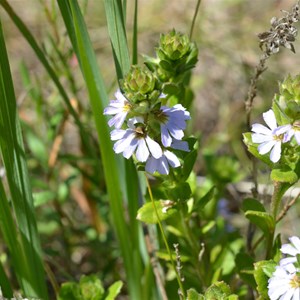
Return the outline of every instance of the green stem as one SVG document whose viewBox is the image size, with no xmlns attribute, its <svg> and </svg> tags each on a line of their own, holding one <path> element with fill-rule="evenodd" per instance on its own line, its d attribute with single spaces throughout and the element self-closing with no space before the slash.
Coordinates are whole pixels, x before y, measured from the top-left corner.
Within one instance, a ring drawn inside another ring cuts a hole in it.
<svg viewBox="0 0 300 300">
<path fill-rule="evenodd" d="M 147 186 L 147 187 L 151 201 L 157 218 L 158 223 L 162 236 L 165 246 L 169 255 L 172 266 L 175 272 L 179 287 L 181 291 L 182 295 L 182 296 L 185 300 L 186 297 L 186 294 L 182 284 L 181 279 L 177 270 L 173 259 L 172 254 L 167 241 L 159 215 L 155 204 L 148 178 L 147 177 L 145 173 L 145 175 Z"/>
<path fill-rule="evenodd" d="M 201 2 L 201 0 L 198 0 L 197 3 L 195 11 L 192 22 L 189 36 L 190 38 L 191 40 L 192 38 L 193 32 L 195 24 L 196 19 L 199 9 Z"/>
</svg>

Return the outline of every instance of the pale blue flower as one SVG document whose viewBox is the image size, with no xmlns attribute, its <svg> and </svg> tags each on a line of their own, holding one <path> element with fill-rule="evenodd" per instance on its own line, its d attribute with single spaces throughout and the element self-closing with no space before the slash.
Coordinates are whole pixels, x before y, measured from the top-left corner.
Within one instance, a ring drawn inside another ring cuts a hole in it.
<svg viewBox="0 0 300 300">
<path fill-rule="evenodd" d="M 104 115 L 114 115 L 114 117 L 107 122 L 110 127 L 115 126 L 115 128 L 120 129 L 123 124 L 127 116 L 127 115 L 131 108 L 131 106 L 129 102 L 121 92 L 119 88 L 115 94 L 116 100 L 111 100 L 109 104 L 109 106 L 104 109 Z"/>
<path fill-rule="evenodd" d="M 263 155 L 271 151 L 270 156 L 271 161 L 275 163 L 279 161 L 281 156 L 281 147 L 283 140 L 283 133 L 286 132 L 288 125 L 278 127 L 273 109 L 263 113 L 263 118 L 268 127 L 257 123 L 252 125 L 252 132 L 253 130 L 252 139 L 253 143 L 259 143 L 258 150 L 259 154 Z"/>
<path fill-rule="evenodd" d="M 139 121 L 143 121 L 138 118 L 128 120 L 127 124 L 129 128 L 125 130 L 121 129 L 116 129 L 111 132 L 111 140 L 116 141 L 113 148 L 116 153 L 123 153 L 123 156 L 128 159 L 135 153 L 136 159 L 141 162 L 146 162 L 150 154 L 157 159 L 161 157 L 163 153 L 161 148 L 159 144 L 148 136 L 143 126 L 139 126 L 139 124 L 144 125 Z"/>
<path fill-rule="evenodd" d="M 158 115 L 157 116 L 161 124 L 161 140 L 164 147 L 171 147 L 172 139 L 181 140 L 184 135 L 183 130 L 187 129 L 186 128 L 186 120 L 190 120 L 190 114 L 180 103 L 171 108 L 166 106 L 162 106 Z"/>
</svg>

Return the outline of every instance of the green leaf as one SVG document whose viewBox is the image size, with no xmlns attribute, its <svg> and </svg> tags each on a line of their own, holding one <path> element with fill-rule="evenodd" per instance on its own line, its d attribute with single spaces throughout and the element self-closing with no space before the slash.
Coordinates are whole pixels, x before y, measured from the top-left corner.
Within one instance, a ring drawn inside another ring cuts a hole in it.
<svg viewBox="0 0 300 300">
<path fill-rule="evenodd" d="M 157 224 L 158 222 L 156 212 L 152 202 L 147 202 L 139 209 L 137 215 L 137 219 L 147 224 Z M 171 207 L 172 208 L 167 208 L 168 206 L 167 201 L 159 200 L 161 201 L 154 201 L 157 212 L 159 217 L 161 221 L 165 220 L 174 215 L 177 211 L 177 210 Z"/>
<path fill-rule="evenodd" d="M 20 268 L 24 269 L 18 278 L 21 286 L 24 290 L 25 294 L 44 299 L 48 299 L 45 277 L 42 259 L 42 253 L 38 234 L 31 187 L 28 173 L 22 135 L 18 114 L 13 84 L 2 28 L 1 19 L 0 21 L 0 133 L 0 149 L 7 176 L 7 180 L 10 191 L 16 221 L 20 234 L 21 248 L 19 253 L 20 259 L 14 263 L 21 263 Z"/>
<path fill-rule="evenodd" d="M 242 204 L 242 210 L 245 212 L 249 210 L 256 211 L 264 212 L 266 211 L 265 208 L 261 202 L 253 198 L 245 198 Z"/>
<path fill-rule="evenodd" d="M 190 198 L 192 193 L 190 186 L 187 182 L 182 182 L 184 183 L 178 183 L 174 188 L 167 190 L 169 198 L 175 200 L 186 200 Z"/>
<path fill-rule="evenodd" d="M 266 236 L 270 236 L 270 234 L 274 232 L 275 224 L 273 217 L 269 214 L 265 212 L 248 210 L 245 214 L 246 218 L 248 218 L 250 221 L 252 223 L 259 227 L 264 233 Z"/>
<path fill-rule="evenodd" d="M 126 34 L 124 18 L 123 13 L 123 8 L 122 4 L 120 0 L 110 1 L 112 0 L 105 0 L 104 3 L 109 35 L 111 40 L 112 47 L 115 61 L 116 70 L 118 77 L 118 79 L 122 79 L 129 70 L 130 66 L 130 61 L 128 48 Z"/>
<path fill-rule="evenodd" d="M 271 179 L 274 181 L 286 183 L 292 184 L 298 181 L 298 177 L 296 173 L 294 171 L 287 167 L 283 168 L 277 168 L 272 170 L 271 175 Z"/>
<path fill-rule="evenodd" d="M 259 144 L 256 144 L 252 142 L 251 132 L 248 132 L 243 134 L 243 141 L 247 147 L 249 152 L 257 158 L 265 163 L 271 167 L 273 166 L 273 164 L 270 159 L 268 154 L 262 155 L 259 154 L 257 148 Z"/>
<path fill-rule="evenodd" d="M 81 293 L 82 299 L 83 300 L 101 300 L 104 294 L 104 289 L 102 283 L 98 277 L 97 275 L 93 275 L 85 276 L 83 275 L 80 279 L 79 285 Z"/>
<path fill-rule="evenodd" d="M 67 282 L 62 284 L 58 295 L 57 300 L 84 300 L 82 299 L 81 298 L 80 289 L 78 284 L 74 282 Z"/>
<path fill-rule="evenodd" d="M 244 282 L 248 284 L 253 288 L 254 288 L 255 290 L 256 286 L 255 280 L 253 275 L 254 267 L 254 258 L 249 255 L 245 253 L 239 253 L 236 255 L 235 262 L 238 273 L 240 277 Z"/>
<path fill-rule="evenodd" d="M 189 289 L 187 292 L 187 300 L 205 300 L 205 297 L 201 294 L 199 294 L 196 290 L 192 289 Z"/>
<path fill-rule="evenodd" d="M 215 186 L 213 186 L 205 195 L 196 201 L 194 206 L 193 210 L 198 211 L 202 210 L 214 197 L 217 190 Z"/>
<path fill-rule="evenodd" d="M 254 264 L 254 277 L 257 284 L 257 289 L 259 293 L 263 298 L 264 299 L 269 299 L 268 296 L 268 287 L 267 289 L 268 284 L 268 280 L 272 275 L 275 270 L 276 264 L 273 260 L 268 260 L 270 261 L 260 261 Z"/>
<path fill-rule="evenodd" d="M 225 282 L 221 281 L 222 282 L 217 282 L 209 287 L 205 293 L 205 299 L 208 300 L 215 300 L 238 299 L 236 295 L 232 295 L 229 285 L 228 286 Z"/>
<path fill-rule="evenodd" d="M 54 200 L 57 194 L 51 191 L 42 191 L 40 192 L 34 193 L 33 196 L 34 202 L 34 206 L 37 207 L 50 202 Z"/>
<path fill-rule="evenodd" d="M 106 300 L 113 300 L 118 296 L 121 291 L 121 289 L 123 285 L 122 281 L 117 281 L 111 285 L 108 290 L 108 294 L 105 299 Z"/>
<path fill-rule="evenodd" d="M 197 160 L 198 151 L 195 149 L 190 152 L 189 153 L 184 159 L 184 161 L 182 173 L 183 173 L 182 180 L 183 181 L 187 180 L 187 179 L 192 171 L 195 164 L 196 158 Z"/>
</svg>

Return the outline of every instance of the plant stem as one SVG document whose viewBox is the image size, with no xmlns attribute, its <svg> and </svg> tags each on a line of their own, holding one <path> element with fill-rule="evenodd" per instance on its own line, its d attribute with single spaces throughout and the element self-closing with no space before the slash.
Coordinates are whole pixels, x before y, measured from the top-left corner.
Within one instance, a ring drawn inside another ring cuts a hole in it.
<svg viewBox="0 0 300 300">
<path fill-rule="evenodd" d="M 198 0 L 197 3 L 195 11 L 192 22 L 189 36 L 190 38 L 191 40 L 192 38 L 193 32 L 195 24 L 196 19 L 199 9 L 201 2 L 201 0 Z"/>
<path fill-rule="evenodd" d="M 169 255 L 172 266 L 175 272 L 179 287 L 183 298 L 185 299 L 186 296 L 184 288 L 177 270 L 173 259 L 172 254 L 167 241 L 159 215 L 157 209 L 155 205 L 154 200 L 152 193 L 151 187 L 150 186 L 149 181 L 145 173 L 144 172 L 145 176 L 147 185 L 147 188 L 149 193 L 150 199 L 152 203 L 157 219 L 158 223 L 162 236 L 165 246 Z"/>
</svg>

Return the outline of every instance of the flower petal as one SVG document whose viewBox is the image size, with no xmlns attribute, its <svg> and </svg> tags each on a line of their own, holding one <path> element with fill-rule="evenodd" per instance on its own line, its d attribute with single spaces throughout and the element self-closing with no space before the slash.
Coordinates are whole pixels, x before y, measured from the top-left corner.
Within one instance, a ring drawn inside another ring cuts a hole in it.
<svg viewBox="0 0 300 300">
<path fill-rule="evenodd" d="M 273 163 L 275 163 L 279 161 L 281 156 L 281 142 L 279 141 L 277 141 L 274 146 L 270 154 L 270 158 Z"/>
<path fill-rule="evenodd" d="M 148 159 L 149 155 L 149 151 L 146 144 L 145 139 L 142 138 L 138 140 L 138 144 L 137 148 L 136 155 L 137 160 L 141 162 L 145 162 Z"/>
<path fill-rule="evenodd" d="M 154 157 L 150 156 L 147 161 L 146 163 L 145 170 L 150 173 L 152 174 L 157 170 L 157 166 L 159 159 L 155 159 Z"/>
<path fill-rule="evenodd" d="M 172 138 L 169 133 L 165 125 L 162 124 L 161 127 L 161 138 L 162 144 L 166 147 L 170 147 L 172 142 Z"/>
<path fill-rule="evenodd" d="M 187 142 L 186 141 L 178 140 L 173 139 L 173 141 L 171 145 L 171 148 L 183 151 L 189 152 L 190 150 L 189 151 L 189 146 Z"/>
<path fill-rule="evenodd" d="M 156 159 L 161 157 L 163 153 L 162 154 L 162 150 L 159 144 L 150 138 L 151 137 L 146 136 L 146 138 L 145 139 L 149 148 L 150 152 L 155 159 L 156 157 Z"/>
<path fill-rule="evenodd" d="M 300 145 L 300 130 L 296 130 L 295 133 L 295 138 L 297 142 L 298 145 Z"/>
<path fill-rule="evenodd" d="M 180 166 L 180 162 L 176 155 L 173 153 L 167 150 L 163 152 L 165 153 L 164 154 L 167 159 L 169 164 L 174 168 L 175 168 Z"/>
<path fill-rule="evenodd" d="M 274 140 L 266 142 L 265 142 L 259 145 L 258 148 L 259 154 L 263 155 L 269 152 L 275 144 L 277 142 Z"/>
<path fill-rule="evenodd" d="M 252 125 L 252 130 L 253 132 L 267 135 L 272 135 L 272 131 L 270 129 L 263 125 L 258 123 L 256 123 Z"/>
<path fill-rule="evenodd" d="M 267 111 L 268 112 L 263 113 L 263 117 L 265 122 L 269 127 L 272 131 L 273 130 L 277 128 L 277 124 L 274 112 L 271 109 Z"/>
<path fill-rule="evenodd" d="M 266 135 L 258 133 L 254 133 L 253 135 L 252 133 L 252 142 L 255 143 L 261 143 L 273 140 L 273 136 L 271 135 Z"/>
</svg>

